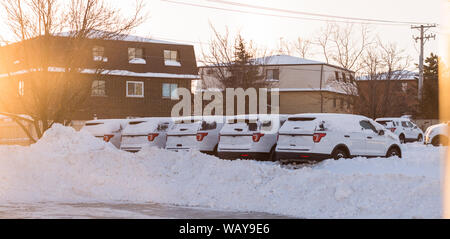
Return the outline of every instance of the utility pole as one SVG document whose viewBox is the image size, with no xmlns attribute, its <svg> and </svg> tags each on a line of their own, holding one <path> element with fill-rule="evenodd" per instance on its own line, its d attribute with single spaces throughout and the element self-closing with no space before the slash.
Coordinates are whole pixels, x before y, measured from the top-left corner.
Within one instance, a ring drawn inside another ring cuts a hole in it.
<svg viewBox="0 0 450 239">
<path fill-rule="evenodd" d="M 435 23 L 434 25 L 427 24 L 429 25 L 419 25 L 411 26 L 411 29 L 418 29 L 420 32 L 420 36 L 412 38 L 417 42 L 420 41 L 420 49 L 419 68 L 419 72 L 418 93 L 418 99 L 421 100 L 423 95 L 424 74 L 423 72 L 424 52 L 424 46 L 426 41 L 432 38 L 435 39 L 436 35 L 434 34 L 429 34 L 425 35 L 425 34 L 428 29 L 436 27 Z"/>
</svg>

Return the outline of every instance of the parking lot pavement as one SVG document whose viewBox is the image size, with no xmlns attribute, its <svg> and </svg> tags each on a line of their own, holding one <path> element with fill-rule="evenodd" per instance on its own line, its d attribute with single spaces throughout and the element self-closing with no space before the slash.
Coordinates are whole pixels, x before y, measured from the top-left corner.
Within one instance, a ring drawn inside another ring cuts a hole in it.
<svg viewBox="0 0 450 239">
<path fill-rule="evenodd" d="M 94 219 L 111 218 L 115 219 L 128 218 L 142 218 L 157 219 L 161 218 L 180 219 L 281 219 L 290 217 L 265 213 L 249 212 L 222 211 L 205 208 L 188 207 L 153 203 L 141 204 L 116 204 L 94 203 L 69 204 L 37 203 L 35 204 L 26 204 L 0 205 L 0 218 L 79 218 Z"/>
</svg>

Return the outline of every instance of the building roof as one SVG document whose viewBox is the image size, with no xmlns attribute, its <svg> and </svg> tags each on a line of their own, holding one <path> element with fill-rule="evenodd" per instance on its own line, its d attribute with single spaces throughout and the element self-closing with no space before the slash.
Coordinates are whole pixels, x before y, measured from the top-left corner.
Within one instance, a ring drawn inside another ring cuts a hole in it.
<svg viewBox="0 0 450 239">
<path fill-rule="evenodd" d="M 106 37 L 107 39 L 104 40 L 114 40 L 123 41 L 136 42 L 151 43 L 162 44 L 181 45 L 188 45 L 190 44 L 186 44 L 173 42 L 162 40 L 155 39 L 144 37 L 137 36 L 126 34 L 120 34 L 109 37 Z M 105 38 L 106 35 L 107 36 L 112 33 L 110 33 L 105 31 L 95 31 L 93 32 L 88 34 L 88 38 L 91 39 L 99 39 Z M 55 34 L 53 35 L 63 37 L 67 37 L 71 36 L 72 32 L 64 32 Z"/>
<path fill-rule="evenodd" d="M 378 80 L 415 80 L 419 78 L 419 73 L 406 70 L 399 70 L 397 71 L 392 71 L 390 77 L 388 73 L 389 72 L 380 73 L 375 76 L 376 77 L 371 77 L 370 75 L 366 75 L 355 78 L 359 81 Z"/>
<path fill-rule="evenodd" d="M 270 56 L 259 58 L 253 59 L 258 63 L 264 65 L 295 65 L 314 64 L 326 64 L 326 63 L 313 60 L 305 59 L 303 58 L 286 55 L 272 55 L 274 56 Z"/>
<path fill-rule="evenodd" d="M 270 66 L 280 66 L 287 65 L 285 66 L 294 65 L 325 65 L 341 69 L 352 72 L 351 70 L 338 66 L 323 62 L 314 60 L 306 59 L 298 57 L 287 55 L 274 55 L 270 56 L 267 56 L 253 59 L 254 62 L 259 65 Z M 209 65 L 201 66 L 198 68 L 202 68 L 221 67 L 226 65 L 222 63 L 221 64 L 213 65 L 215 64 Z"/>
</svg>

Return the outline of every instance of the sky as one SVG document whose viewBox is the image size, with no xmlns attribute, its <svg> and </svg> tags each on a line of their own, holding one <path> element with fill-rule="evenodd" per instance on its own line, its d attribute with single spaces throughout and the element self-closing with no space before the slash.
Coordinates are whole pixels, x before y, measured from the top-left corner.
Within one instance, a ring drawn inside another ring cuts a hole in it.
<svg viewBox="0 0 450 239">
<path fill-rule="evenodd" d="M 178 4 L 173 2 L 188 3 L 257 13 L 305 17 L 309 17 L 286 13 L 274 12 L 217 3 L 206 0 L 149 0 L 147 6 L 151 16 L 146 23 L 136 30 L 136 34 L 162 39 L 182 42 L 195 45 L 197 54 L 205 47 L 212 35 L 210 24 L 214 25 L 216 29 L 223 32 L 227 27 L 231 33 L 240 32 L 246 40 L 251 40 L 262 48 L 276 49 L 281 37 L 285 40 L 294 40 L 299 37 L 306 38 L 314 38 L 317 32 L 327 24 L 325 21 L 316 21 L 300 19 L 235 12 Z M 227 1 L 280 9 L 349 17 L 378 19 L 409 22 L 440 23 L 442 0 L 378 0 L 374 1 L 364 0 L 269 0 L 225 0 Z M 418 61 L 419 53 L 419 45 L 413 39 L 413 35 L 418 35 L 418 31 L 413 29 L 407 24 L 398 26 L 386 25 L 371 25 L 370 28 L 374 35 L 378 35 L 383 41 L 396 43 L 400 47 L 405 49 L 406 53 Z M 425 51 L 426 57 L 431 52 L 437 52 L 439 48 L 439 39 L 426 42 Z M 439 36 L 439 27 L 428 31 Z M 317 54 L 310 57 L 317 60 L 324 60 Z M 120 4 L 125 8 L 127 3 Z"/>
<path fill-rule="evenodd" d="M 146 0 L 150 18 L 132 33 L 136 35 L 190 44 L 194 45 L 197 55 L 201 54 L 202 49 L 206 49 L 212 36 L 210 23 L 221 33 L 227 28 L 232 33 L 240 32 L 246 40 L 250 40 L 261 48 L 276 50 L 281 39 L 288 40 L 294 40 L 299 37 L 312 39 L 327 23 L 323 21 L 316 21 L 268 15 L 278 15 L 311 18 L 311 16 L 294 15 L 290 13 L 269 11 L 265 10 L 229 5 L 208 0 Z M 263 7 L 330 15 L 349 17 L 379 19 L 394 21 L 435 23 L 439 23 L 442 18 L 442 0 L 338 0 L 223 0 L 230 2 L 249 4 Z M 383 41 L 396 43 L 400 47 L 406 50 L 407 54 L 417 61 L 419 56 L 419 45 L 413 40 L 413 36 L 418 34 L 418 30 L 412 30 L 409 24 L 399 25 L 371 25 L 370 28 L 374 35 L 379 36 Z M 122 10 L 125 14 L 130 13 L 134 8 L 130 1 L 105 0 Z M 437 52 L 439 47 L 439 39 L 427 42 L 425 49 L 426 57 L 431 52 Z M 254 12 L 267 15 L 261 15 L 186 5 L 186 3 L 210 6 L 214 8 L 224 8 L 236 11 Z M 314 54 L 309 58 L 317 60 L 324 60 L 319 54 Z M 440 28 L 434 28 L 429 33 L 439 34 Z M 0 31 L 4 31 L 0 24 Z M 328 20 L 336 20 L 329 17 Z"/>
</svg>

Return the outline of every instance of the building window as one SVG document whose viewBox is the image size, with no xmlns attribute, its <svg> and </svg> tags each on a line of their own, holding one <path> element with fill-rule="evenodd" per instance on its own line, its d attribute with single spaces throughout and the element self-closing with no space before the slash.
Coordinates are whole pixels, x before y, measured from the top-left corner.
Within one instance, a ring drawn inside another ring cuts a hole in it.
<svg viewBox="0 0 450 239">
<path fill-rule="evenodd" d="M 105 51 L 104 47 L 98 46 L 94 46 L 92 51 L 93 55 L 93 60 L 96 61 L 100 61 L 107 62 L 108 60 L 108 58 L 104 56 Z"/>
<path fill-rule="evenodd" d="M 350 83 L 354 83 L 355 80 L 353 75 L 351 73 L 350 75 Z"/>
<path fill-rule="evenodd" d="M 106 96 L 106 81 L 104 80 L 95 80 L 92 82 L 92 86 L 91 95 L 94 96 Z"/>
<path fill-rule="evenodd" d="M 279 69 L 268 69 L 266 72 L 266 80 L 269 81 L 279 81 Z"/>
<path fill-rule="evenodd" d="M 18 91 L 18 95 L 20 96 L 24 96 L 24 93 L 25 85 L 23 80 L 19 80 Z"/>
<path fill-rule="evenodd" d="M 339 82 L 340 81 L 339 72 L 337 71 L 335 71 L 335 81 Z"/>
<path fill-rule="evenodd" d="M 402 91 L 405 93 L 407 93 L 408 85 L 408 83 L 401 83 Z"/>
<path fill-rule="evenodd" d="M 146 61 L 144 55 L 144 49 L 140 48 L 128 48 L 128 55 L 129 63 L 132 64 L 146 64 Z"/>
<path fill-rule="evenodd" d="M 162 97 L 168 99 L 174 100 L 178 100 L 179 98 L 178 92 L 177 91 L 178 85 L 176 84 L 163 83 L 162 88 Z"/>
<path fill-rule="evenodd" d="M 343 72 L 342 71 L 342 76 L 343 82 L 347 82 L 346 74 Z"/>
<path fill-rule="evenodd" d="M 126 84 L 127 97 L 144 97 L 144 82 L 138 81 L 127 81 Z"/>
<path fill-rule="evenodd" d="M 164 55 L 165 65 L 168 66 L 181 66 L 181 63 L 180 63 L 178 51 L 174 50 L 164 50 Z"/>
</svg>

